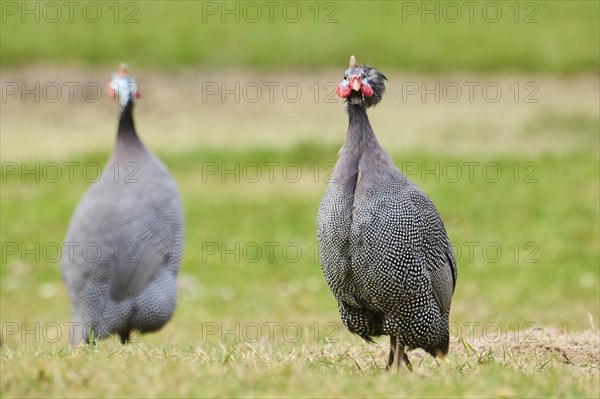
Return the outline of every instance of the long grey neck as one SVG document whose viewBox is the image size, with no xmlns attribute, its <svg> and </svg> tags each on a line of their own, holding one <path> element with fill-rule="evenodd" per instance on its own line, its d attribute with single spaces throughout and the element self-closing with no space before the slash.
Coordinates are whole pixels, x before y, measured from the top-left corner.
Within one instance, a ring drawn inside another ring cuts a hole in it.
<svg viewBox="0 0 600 399">
<path fill-rule="evenodd" d="M 349 125 L 346 139 L 341 151 L 340 156 L 335 169 L 332 175 L 332 181 L 335 181 L 342 191 L 349 194 L 355 191 L 358 178 L 360 158 L 366 153 L 371 150 L 378 150 L 380 148 L 367 116 L 366 111 L 362 106 L 347 104 L 347 110 L 349 117 Z"/>
<path fill-rule="evenodd" d="M 348 104 L 347 109 L 349 117 L 349 125 L 346 140 L 344 146 L 347 151 L 354 155 L 362 154 L 365 151 L 379 148 L 379 144 L 374 133 L 368 118 L 365 108 L 361 106 Z"/>
<path fill-rule="evenodd" d="M 121 112 L 119 120 L 117 137 L 117 141 L 115 149 L 114 156 L 119 159 L 128 159 L 140 152 L 146 152 L 145 148 L 138 136 L 136 132 L 132 112 L 135 104 L 130 100 Z"/>
<path fill-rule="evenodd" d="M 132 113 L 134 107 L 134 103 L 130 100 L 126 105 L 121 112 L 119 121 L 117 137 L 118 141 L 139 141 L 138 137 L 135 130 L 135 126 Z"/>
</svg>

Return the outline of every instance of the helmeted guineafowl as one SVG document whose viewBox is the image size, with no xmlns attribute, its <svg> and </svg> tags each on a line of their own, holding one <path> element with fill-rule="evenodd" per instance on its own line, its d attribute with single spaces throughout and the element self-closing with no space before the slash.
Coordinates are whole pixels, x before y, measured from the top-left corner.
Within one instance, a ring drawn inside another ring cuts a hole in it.
<svg viewBox="0 0 600 399">
<path fill-rule="evenodd" d="M 115 149 L 99 180 L 92 185 L 82 198 L 73 215 L 65 241 L 61 271 L 70 295 L 74 325 L 70 339 L 73 344 L 89 340 L 90 336 L 100 339 L 110 334 L 119 334 L 121 342 L 127 342 L 132 331 L 148 332 L 160 329 L 171 318 L 176 302 L 176 281 L 183 250 L 183 216 L 181 202 L 176 185 L 164 164 L 147 149 L 136 134 L 132 113 L 135 99 L 139 97 L 137 86 L 123 64 L 109 86 L 110 93 L 120 101 L 121 109 Z"/>
<path fill-rule="evenodd" d="M 349 122 L 347 136 L 318 212 L 318 234 L 322 269 L 329 286 L 337 300 L 342 321 L 350 331 L 371 342 L 373 336 L 390 335 L 389 368 L 395 363 L 399 370 L 403 364 L 411 368 L 405 349 L 422 348 L 435 357 L 447 354 L 449 345 L 449 311 L 457 276 L 455 256 L 438 211 L 427 195 L 395 166 L 391 158 L 378 143 L 367 116 L 366 109 L 377 104 L 381 100 L 385 87 L 385 75 L 370 66 L 358 67 L 353 55 L 343 80 L 337 88 L 338 96 L 345 98 Z"/>
</svg>

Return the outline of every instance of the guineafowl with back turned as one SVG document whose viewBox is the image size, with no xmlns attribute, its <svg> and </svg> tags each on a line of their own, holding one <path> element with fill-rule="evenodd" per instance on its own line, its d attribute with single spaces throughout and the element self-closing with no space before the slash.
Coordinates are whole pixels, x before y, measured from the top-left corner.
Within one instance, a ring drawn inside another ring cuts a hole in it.
<svg viewBox="0 0 600 399">
<path fill-rule="evenodd" d="M 160 329 L 171 318 L 176 302 L 176 281 L 183 250 L 183 218 L 181 202 L 176 185 L 164 164 L 147 149 L 136 134 L 132 113 L 135 101 L 139 96 L 137 84 L 127 73 L 126 66 L 122 65 L 109 86 L 109 93 L 119 101 L 121 108 L 115 149 L 100 178 L 87 191 L 74 212 L 65 241 L 61 273 L 69 292 L 72 305 L 73 329 L 70 335 L 70 343 L 89 342 L 91 337 L 101 339 L 117 333 L 123 343 L 128 341 L 132 331 L 148 332 Z"/>
<path fill-rule="evenodd" d="M 342 82 L 337 87 L 337 94 L 345 99 L 349 122 L 347 136 L 318 212 L 318 234 L 322 269 L 329 286 L 335 296 L 343 323 L 352 332 L 371 342 L 373 336 L 390 335 L 389 369 L 394 363 L 399 370 L 403 364 L 411 368 L 405 349 L 422 348 L 435 357 L 446 355 L 449 345 L 449 311 L 457 276 L 455 256 L 438 211 L 427 195 L 400 171 L 377 141 L 365 111 L 380 101 L 384 92 L 386 76 L 370 66 L 359 67 L 353 55 Z"/>
</svg>

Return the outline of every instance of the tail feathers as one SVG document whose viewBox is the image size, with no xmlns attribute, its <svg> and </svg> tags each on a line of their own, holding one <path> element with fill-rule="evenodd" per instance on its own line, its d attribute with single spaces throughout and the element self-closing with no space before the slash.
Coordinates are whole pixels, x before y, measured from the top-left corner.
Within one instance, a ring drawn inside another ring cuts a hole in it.
<svg viewBox="0 0 600 399">
<path fill-rule="evenodd" d="M 369 310 L 365 308 L 360 308 L 352 307 L 340 301 L 339 306 L 340 314 L 343 322 L 349 331 L 359 336 L 367 342 L 374 343 L 372 337 L 383 335 L 383 318 L 381 314 Z"/>
<path fill-rule="evenodd" d="M 360 337 L 368 343 L 372 344 L 376 342 L 370 337 L 371 336 L 359 334 Z"/>
</svg>

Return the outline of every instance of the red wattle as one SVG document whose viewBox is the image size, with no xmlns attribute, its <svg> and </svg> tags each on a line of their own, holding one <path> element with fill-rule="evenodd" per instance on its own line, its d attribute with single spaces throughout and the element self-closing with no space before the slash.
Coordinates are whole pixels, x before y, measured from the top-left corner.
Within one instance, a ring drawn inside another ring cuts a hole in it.
<svg viewBox="0 0 600 399">
<path fill-rule="evenodd" d="M 373 94 L 374 93 L 372 88 L 370 85 L 366 84 L 362 84 L 361 87 L 361 91 L 363 95 L 367 97 L 371 97 Z"/>
<path fill-rule="evenodd" d="M 352 89 L 348 86 L 344 86 L 340 84 L 340 85 L 337 86 L 336 91 L 336 92 L 340 98 L 346 98 L 350 96 Z"/>
</svg>

